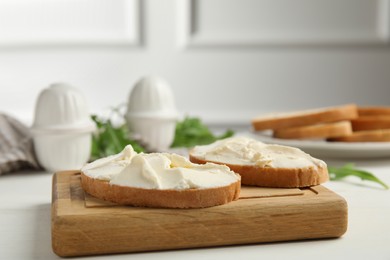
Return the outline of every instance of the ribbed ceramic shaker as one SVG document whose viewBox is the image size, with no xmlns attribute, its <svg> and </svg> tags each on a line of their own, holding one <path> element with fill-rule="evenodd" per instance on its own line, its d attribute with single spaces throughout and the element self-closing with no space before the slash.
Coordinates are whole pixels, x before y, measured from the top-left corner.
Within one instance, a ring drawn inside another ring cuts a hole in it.
<svg viewBox="0 0 390 260">
<path fill-rule="evenodd" d="M 139 137 L 144 144 L 146 144 L 148 150 L 155 151 L 164 151 L 168 149 L 172 143 L 174 138 L 176 122 L 178 117 L 178 113 L 175 107 L 174 97 L 171 89 L 168 83 L 164 79 L 157 77 L 151 76 L 143 78 L 136 83 L 131 92 L 128 101 L 126 116 L 126 120 L 130 131 Z"/>
<path fill-rule="evenodd" d="M 95 125 L 90 118 L 85 98 L 76 88 L 64 83 L 56 83 L 43 90 L 40 94 L 36 102 L 34 122 L 32 128 L 34 146 L 37 158 L 41 166 L 47 170 L 53 172 L 62 170 L 79 169 L 88 161 L 91 150 L 91 139 L 92 133 L 95 129 Z"/>
</svg>

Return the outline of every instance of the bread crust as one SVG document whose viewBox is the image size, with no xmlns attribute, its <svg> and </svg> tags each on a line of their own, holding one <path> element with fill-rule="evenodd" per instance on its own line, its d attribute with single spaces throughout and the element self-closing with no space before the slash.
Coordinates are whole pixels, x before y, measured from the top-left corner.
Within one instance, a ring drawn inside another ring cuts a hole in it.
<svg viewBox="0 0 390 260">
<path fill-rule="evenodd" d="M 353 131 L 377 130 L 382 129 L 390 129 L 390 116 L 364 116 L 351 120 L 351 122 Z"/>
<path fill-rule="evenodd" d="M 361 116 L 378 116 L 385 115 L 390 116 L 390 107 L 388 106 L 368 106 L 366 107 L 358 107 L 358 115 Z"/>
<path fill-rule="evenodd" d="M 98 180 L 90 177 L 81 172 L 81 183 L 84 191 L 97 198 L 117 203 L 117 204 L 144 207 L 173 208 L 201 208 L 215 206 L 225 204 L 238 199 L 240 191 L 241 184 L 240 180 L 227 186 L 214 188 L 204 189 L 172 190 L 145 189 L 111 184 L 107 181 Z"/>
<path fill-rule="evenodd" d="M 328 141 L 339 142 L 390 142 L 390 129 L 378 129 L 380 130 L 375 130 L 361 131 L 355 132 L 352 134 L 348 136 L 333 138 L 329 138 Z"/>
<path fill-rule="evenodd" d="M 357 108 L 355 104 L 349 104 L 347 105 L 313 110 L 299 111 L 293 114 L 280 115 L 275 117 L 259 117 L 252 120 L 252 125 L 255 130 L 258 131 L 270 129 L 275 130 L 286 128 L 297 127 L 325 123 L 348 120 L 358 117 Z"/>
<path fill-rule="evenodd" d="M 321 184 L 329 180 L 329 177 L 327 168 L 318 167 L 318 169 L 312 168 L 279 168 L 261 167 L 253 165 L 235 165 L 212 161 L 207 161 L 194 156 L 190 153 L 189 157 L 191 162 L 200 164 L 204 164 L 208 162 L 212 162 L 218 164 L 222 164 L 228 166 L 233 171 L 241 175 L 241 183 L 245 185 L 257 186 L 264 187 L 287 188 L 307 187 Z"/>
<path fill-rule="evenodd" d="M 273 136 L 277 138 L 288 139 L 304 139 L 323 138 L 327 138 L 344 136 L 352 134 L 352 129 L 350 121 L 342 121 L 338 122 L 332 123 L 298 127 L 275 130 Z"/>
</svg>

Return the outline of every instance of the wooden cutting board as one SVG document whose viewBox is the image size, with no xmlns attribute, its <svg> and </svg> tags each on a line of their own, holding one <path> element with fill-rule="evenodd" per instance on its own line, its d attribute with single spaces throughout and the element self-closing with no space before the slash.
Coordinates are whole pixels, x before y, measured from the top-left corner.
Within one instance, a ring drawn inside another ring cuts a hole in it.
<svg viewBox="0 0 390 260">
<path fill-rule="evenodd" d="M 280 189 L 249 187 L 242 187 L 240 199 L 225 205 L 201 209 L 169 209 L 132 207 L 120 206 L 97 199 L 85 193 L 81 187 L 80 173 L 76 171 L 57 172 L 53 178 L 52 209 L 52 246 L 55 253 L 60 256 L 74 256 L 148 251 L 189 248 L 193 248 L 281 241 L 339 237 L 345 233 L 347 228 L 347 203 L 343 198 L 322 186 L 300 189 Z"/>
</svg>

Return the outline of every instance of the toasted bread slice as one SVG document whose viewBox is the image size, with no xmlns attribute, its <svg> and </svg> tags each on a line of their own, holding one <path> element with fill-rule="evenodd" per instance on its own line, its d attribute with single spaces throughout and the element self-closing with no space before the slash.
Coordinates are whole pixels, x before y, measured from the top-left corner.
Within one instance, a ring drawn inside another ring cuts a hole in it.
<svg viewBox="0 0 390 260">
<path fill-rule="evenodd" d="M 352 120 L 351 121 L 353 131 L 378 130 L 381 129 L 390 129 L 390 116 L 363 116 Z"/>
<path fill-rule="evenodd" d="M 362 116 L 390 116 L 390 106 L 368 106 L 366 107 L 358 107 L 358 113 L 359 117 Z"/>
<path fill-rule="evenodd" d="M 289 113 L 273 114 L 265 116 L 258 117 L 253 119 L 252 122 L 253 128 L 257 131 L 265 130 L 270 129 L 275 130 L 287 128 L 304 126 L 325 123 L 348 120 L 358 117 L 356 105 L 352 104 L 342 106 L 332 107 L 316 109 L 301 111 Z"/>
<path fill-rule="evenodd" d="M 341 121 L 339 122 L 306 126 L 300 127 L 290 128 L 275 130 L 273 134 L 274 138 L 291 139 L 313 139 L 337 137 L 344 136 L 352 134 L 352 129 L 350 121 Z"/>
<path fill-rule="evenodd" d="M 129 144 L 121 153 L 94 161 L 81 168 L 81 181 L 83 189 L 88 193 L 100 199 L 107 200 L 119 204 L 146 207 L 181 208 L 198 208 L 209 207 L 224 204 L 238 199 L 240 191 L 241 177 L 225 166 L 213 164 L 200 165 L 191 163 L 188 159 L 179 155 L 166 153 L 136 154 Z"/>
<path fill-rule="evenodd" d="M 81 173 L 81 181 L 83 189 L 88 193 L 97 198 L 113 202 L 118 204 L 142 207 L 176 208 L 203 208 L 225 204 L 238 199 L 239 198 L 241 183 L 238 181 L 233 183 L 228 186 L 212 188 L 202 189 L 172 190 L 145 189 L 111 184 L 107 181 L 95 179 Z"/>
<path fill-rule="evenodd" d="M 354 132 L 353 134 L 347 136 L 334 138 L 329 138 L 328 141 L 339 142 L 390 142 L 390 129 L 380 129 L 378 130 L 371 130 Z"/>
<path fill-rule="evenodd" d="M 190 159 L 192 162 L 200 164 L 210 162 L 226 165 L 233 171 L 241 175 L 241 183 L 245 185 L 257 186 L 264 187 L 287 188 L 306 187 L 318 185 L 329 180 L 329 177 L 327 167 L 311 168 L 310 167 L 304 168 L 275 168 L 263 167 L 252 165 L 236 165 L 214 161 L 207 161 L 190 154 Z"/>
<path fill-rule="evenodd" d="M 194 147 L 189 153 L 190 161 L 200 164 L 211 162 L 228 166 L 231 170 L 241 175 L 241 183 L 245 185 L 251 185 L 265 187 L 279 187 L 283 188 L 304 187 L 318 185 L 329 180 L 327 168 L 325 162 L 314 158 L 300 150 L 296 148 L 277 145 L 267 145 L 252 139 L 241 137 L 235 137 L 219 141 L 211 145 L 199 146 Z"/>
</svg>

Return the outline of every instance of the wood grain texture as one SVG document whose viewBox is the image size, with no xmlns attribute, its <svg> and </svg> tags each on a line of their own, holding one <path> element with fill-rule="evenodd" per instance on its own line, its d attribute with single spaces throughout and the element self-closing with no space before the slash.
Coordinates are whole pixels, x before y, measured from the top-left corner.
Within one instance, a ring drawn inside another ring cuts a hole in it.
<svg viewBox="0 0 390 260">
<path fill-rule="evenodd" d="M 92 207 L 87 207 L 88 203 L 80 182 L 80 173 L 76 171 L 57 172 L 53 177 L 52 226 L 52 246 L 55 253 L 60 256 L 75 256 L 133 252 L 206 247 L 308 239 L 340 237 L 347 231 L 347 203 L 343 198 L 323 187 L 319 186 L 303 189 L 276 189 L 247 187 L 242 187 L 242 197 L 238 200 L 225 205 L 200 209 L 172 209 L 128 207 L 110 204 L 105 206 L 103 201 Z"/>
</svg>

